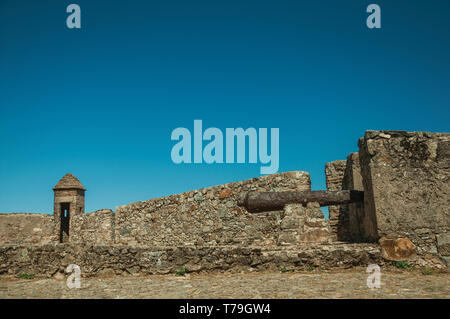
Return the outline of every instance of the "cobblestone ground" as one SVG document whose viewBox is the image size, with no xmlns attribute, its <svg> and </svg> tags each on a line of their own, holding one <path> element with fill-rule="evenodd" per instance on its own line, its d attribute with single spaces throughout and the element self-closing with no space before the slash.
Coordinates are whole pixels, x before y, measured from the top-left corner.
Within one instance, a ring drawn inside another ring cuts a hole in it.
<svg viewBox="0 0 450 319">
<path fill-rule="evenodd" d="M 189 274 L 184 276 L 164 275 L 157 275 L 138 277 L 133 276 L 104 278 L 81 278 L 81 289 L 68 289 L 65 280 L 47 279 L 0 279 L 0 298 L 450 298 L 450 273 L 423 274 L 419 271 L 396 271 L 382 272 L 380 289 L 369 289 L 366 284 L 368 275 L 364 269 L 354 269 L 347 271 L 334 271 L 328 272 L 315 270 L 310 272 L 271 272 L 245 273 Z"/>
</svg>

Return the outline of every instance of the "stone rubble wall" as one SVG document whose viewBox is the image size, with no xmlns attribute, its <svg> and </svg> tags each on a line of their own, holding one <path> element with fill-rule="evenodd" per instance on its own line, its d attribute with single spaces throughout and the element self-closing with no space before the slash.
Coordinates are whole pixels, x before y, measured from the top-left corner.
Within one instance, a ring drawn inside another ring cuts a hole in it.
<svg viewBox="0 0 450 319">
<path fill-rule="evenodd" d="M 55 236 L 53 215 L 43 214 L 19 213 L 2 213 L 0 216 L 0 245 L 13 244 L 25 244 L 40 245 L 49 243 L 55 241 Z"/>
<path fill-rule="evenodd" d="M 277 247 L 203 246 L 149 246 L 145 247 L 80 245 L 69 243 L 68 244 L 33 246 L 29 247 L 17 245 L 0 247 L 0 276 L 16 276 L 20 274 L 28 274 L 37 277 L 50 277 L 64 272 L 68 265 L 75 264 L 81 268 L 81 277 L 123 275 L 174 274 L 183 268 L 188 272 L 195 272 L 263 270 L 279 271 L 283 267 L 289 270 L 303 270 L 313 267 L 324 269 L 347 268 L 358 266 L 367 267 L 368 264 L 375 263 L 381 266 L 384 264 L 379 246 L 372 244 L 308 244 L 300 246 Z"/>
<path fill-rule="evenodd" d="M 418 253 L 430 259 L 436 258 L 437 254 L 448 263 L 449 257 L 447 246 L 450 236 L 450 133 L 411 132 L 397 131 L 367 131 L 364 137 L 359 140 L 359 154 L 365 194 L 364 206 L 365 212 L 364 218 L 361 226 L 362 234 L 367 241 L 376 241 L 381 237 L 387 236 L 406 237 L 410 239 L 417 248 Z"/>
<path fill-rule="evenodd" d="M 289 204 L 284 206 L 284 216 L 282 220 L 277 244 L 281 246 L 284 245 L 293 245 L 303 243 L 308 243 L 331 242 L 332 238 L 329 224 L 329 220 L 324 219 L 324 216 L 319 204 L 312 201 L 305 206 L 301 204 Z"/>
<path fill-rule="evenodd" d="M 275 246 L 278 240 L 283 211 L 277 211 L 252 214 L 237 205 L 239 197 L 252 190 L 263 191 L 287 191 L 291 190 L 304 191 L 310 190 L 310 176 L 307 172 L 295 171 L 268 175 L 248 180 L 210 187 L 197 190 L 117 207 L 115 213 L 115 243 L 123 245 L 165 245 L 169 246 L 192 245 L 236 245 L 247 246 L 252 245 Z"/>
<path fill-rule="evenodd" d="M 330 225 L 333 236 L 334 239 L 338 241 L 347 241 L 350 239 L 349 228 L 349 209 L 348 205 L 328 205 Z M 347 189 L 344 184 L 344 179 L 347 163 L 345 160 L 337 160 L 332 162 L 326 163 L 325 168 L 325 173 L 327 190 L 332 191 Z"/>
<path fill-rule="evenodd" d="M 81 230 L 79 235 L 80 241 L 84 243 L 103 244 L 113 244 L 114 212 L 109 209 L 102 209 L 84 215 L 83 217 Z"/>
</svg>

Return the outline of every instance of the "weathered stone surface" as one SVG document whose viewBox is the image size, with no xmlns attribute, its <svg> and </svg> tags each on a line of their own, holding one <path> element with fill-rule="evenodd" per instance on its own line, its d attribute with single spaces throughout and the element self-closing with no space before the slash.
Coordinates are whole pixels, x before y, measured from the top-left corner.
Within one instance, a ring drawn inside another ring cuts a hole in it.
<svg viewBox="0 0 450 319">
<path fill-rule="evenodd" d="M 233 192 L 229 189 L 223 189 L 225 190 L 221 190 L 219 194 L 219 199 L 223 199 L 229 197 L 232 193 Z"/>
<path fill-rule="evenodd" d="M 360 228 L 364 214 L 364 202 L 356 202 L 347 204 L 329 206 L 330 219 L 330 223 L 332 231 L 336 240 L 343 241 L 358 242 L 363 241 Z M 331 162 L 326 164 L 325 171 L 327 186 L 327 190 L 341 190 L 364 191 L 358 153 L 352 153 L 348 156 L 346 161 L 342 160 Z"/>
<path fill-rule="evenodd" d="M 55 280 L 59 280 L 61 281 L 65 280 L 65 277 L 63 273 L 62 272 L 58 272 L 54 274 L 53 277 Z"/>
<path fill-rule="evenodd" d="M 450 268 L 450 257 L 445 256 L 441 256 L 441 259 L 445 265 L 449 268 Z"/>
<path fill-rule="evenodd" d="M 436 235 L 437 247 L 437 249 L 440 255 L 443 256 L 450 256 L 450 233 L 444 233 L 446 234 L 442 234 Z"/>
<path fill-rule="evenodd" d="M 211 187 L 118 207 L 116 212 L 106 209 L 84 214 L 84 187 L 74 175 L 67 174 L 55 185 L 54 215 L 24 214 L 0 214 L 0 244 L 23 243 L 45 244 L 50 242 L 57 243 L 60 239 L 64 242 L 105 244 L 116 243 L 131 245 L 181 245 L 204 244 L 212 245 L 235 244 L 247 245 L 254 244 L 275 245 L 279 234 L 281 218 L 281 210 L 252 215 L 236 204 L 240 195 L 253 190 L 288 191 L 310 191 L 310 175 L 305 172 L 296 171 L 263 176 L 244 181 Z M 61 233 L 62 204 L 69 204 L 69 213 L 66 222 L 69 230 Z"/>
<path fill-rule="evenodd" d="M 330 223 L 331 230 L 334 235 L 334 240 L 344 241 L 349 240 L 349 223 L 348 204 L 343 205 L 332 205 L 328 206 L 329 215 Z M 332 162 L 326 163 L 325 168 L 326 186 L 329 191 L 336 191 L 345 189 L 344 184 L 344 176 L 346 168 L 347 162 L 344 160 L 337 160 Z"/>
<path fill-rule="evenodd" d="M 54 226 L 55 228 L 53 215 L 41 214 L 19 213 L 8 213 L 6 214 L 0 214 L 0 245 L 11 244 L 27 244 L 40 245 L 49 243 L 56 240 Z"/>
<path fill-rule="evenodd" d="M 364 208 L 365 214 L 362 223 L 362 233 L 365 239 L 375 241 L 389 233 L 394 232 L 403 237 L 407 237 L 416 245 L 418 254 L 425 254 L 436 245 L 435 235 L 450 233 L 450 159 L 448 151 L 450 147 L 450 133 L 411 132 L 397 131 L 367 131 L 365 135 L 359 142 L 360 149 L 359 154 L 365 194 Z"/>
<path fill-rule="evenodd" d="M 70 189 L 75 189 L 86 190 L 79 180 L 73 175 L 69 173 L 68 173 L 59 180 L 53 189 L 53 190 Z"/>
<path fill-rule="evenodd" d="M 244 181 L 215 186 L 161 198 L 140 202 L 118 207 L 115 212 L 115 243 L 133 245 L 171 245 L 175 246 L 196 244 L 203 245 L 276 245 L 281 227 L 282 210 L 253 214 L 248 213 L 245 208 L 238 206 L 239 197 L 251 190 L 265 191 L 310 191 L 310 179 L 308 173 L 296 171 L 263 176 Z"/>
<path fill-rule="evenodd" d="M 414 244 L 407 238 L 403 238 L 391 239 L 384 237 L 382 237 L 379 242 L 381 246 L 383 258 L 388 260 L 399 261 L 403 261 L 411 258 L 416 256 L 416 248 Z"/>
<path fill-rule="evenodd" d="M 282 267 L 293 269 L 305 269 L 309 267 L 318 267 L 322 269 L 345 268 L 356 266 L 366 266 L 371 263 L 384 264 L 379 246 L 372 244 L 307 244 L 283 247 L 273 247 L 203 246 L 190 246 L 170 247 L 154 246 L 142 247 L 78 245 L 70 243 L 64 244 L 26 247 L 17 245 L 0 247 L 0 275 L 7 276 L 12 276 L 24 273 L 31 274 L 37 277 L 47 277 L 60 276 L 56 273 L 63 273 L 69 263 L 77 264 L 81 269 L 82 276 L 98 276 L 107 277 L 126 274 L 162 274 L 175 273 L 181 268 L 185 268 L 187 272 L 216 271 L 249 269 L 260 270 L 278 270 Z"/>
<path fill-rule="evenodd" d="M 332 162 L 326 163 L 325 168 L 326 183 L 327 189 L 331 191 L 342 190 L 345 169 L 347 164 L 345 160 L 337 160 Z"/>
<path fill-rule="evenodd" d="M 277 243 L 279 245 L 293 245 L 301 243 L 311 243 L 330 242 L 332 238 L 328 220 L 325 219 L 318 203 L 309 203 L 305 206 L 298 204 L 289 204 L 284 207 L 284 216 L 281 222 L 281 228 Z"/>
<path fill-rule="evenodd" d="M 114 229 L 115 231 L 114 222 L 114 212 L 109 209 L 103 209 L 97 211 L 86 214 L 83 217 L 79 235 L 80 239 L 83 243 L 108 244 L 113 243 Z"/>
<path fill-rule="evenodd" d="M 37 280 L 8 280 L 0 283 L 0 299 L 22 299 L 26 298 L 53 299 L 157 299 L 258 299 L 321 299 L 325 298 L 336 299 L 448 299 L 450 295 L 450 279 L 448 273 L 436 272 L 429 276 L 425 276 L 419 271 L 401 271 L 382 268 L 381 287 L 377 289 L 370 289 L 365 285 L 367 278 L 366 267 L 328 271 L 317 268 L 311 271 L 305 271 L 287 268 L 287 272 L 282 272 L 278 269 L 273 271 L 256 272 L 251 267 L 244 270 L 209 273 L 187 274 L 183 276 L 166 275 L 118 276 L 107 280 L 97 277 L 81 278 L 81 289 L 68 289 L 66 283 L 47 278 L 41 278 Z M 215 316 L 189 316 L 184 317 L 203 318 L 210 318 Z M 249 315 L 248 317 L 264 317 L 261 315 Z M 279 310 L 271 309 L 271 314 Z"/>
</svg>

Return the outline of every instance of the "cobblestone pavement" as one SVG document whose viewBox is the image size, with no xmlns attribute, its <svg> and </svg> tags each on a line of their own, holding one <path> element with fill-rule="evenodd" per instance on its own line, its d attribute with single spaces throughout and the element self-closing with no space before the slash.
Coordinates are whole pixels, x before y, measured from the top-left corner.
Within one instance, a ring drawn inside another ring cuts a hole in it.
<svg viewBox="0 0 450 319">
<path fill-rule="evenodd" d="M 450 273 L 423 274 L 419 271 L 383 271 L 381 278 L 381 289 L 369 289 L 366 284 L 368 273 L 362 268 L 345 271 L 332 271 L 328 272 L 315 270 L 310 272 L 281 272 L 190 274 L 184 276 L 164 275 L 155 275 L 138 277 L 128 276 L 105 278 L 81 278 L 81 288 L 68 289 L 65 280 L 47 279 L 10 279 L 0 278 L 0 298 L 450 298 Z"/>
</svg>

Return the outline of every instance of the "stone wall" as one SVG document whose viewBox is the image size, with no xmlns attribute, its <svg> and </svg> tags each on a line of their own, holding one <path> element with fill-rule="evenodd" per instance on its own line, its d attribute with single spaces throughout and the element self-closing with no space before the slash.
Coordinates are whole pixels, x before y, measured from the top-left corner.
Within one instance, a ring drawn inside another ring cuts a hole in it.
<svg viewBox="0 0 450 319">
<path fill-rule="evenodd" d="M 278 271 L 283 267 L 290 270 L 304 270 L 314 266 L 321 269 L 348 268 L 356 266 L 366 266 L 371 263 L 384 264 L 379 246 L 371 244 L 309 244 L 300 246 L 278 247 L 198 246 L 173 246 L 169 247 L 153 246 L 140 247 L 122 246 L 111 246 L 79 245 L 71 243 L 63 244 L 26 247 L 17 245 L 0 247 L 0 276 L 16 276 L 20 274 L 29 274 L 38 277 L 50 277 L 63 272 L 69 264 L 76 264 L 81 268 L 81 277 L 94 276 L 105 276 L 129 274 L 137 275 L 158 274 L 174 274 L 182 268 L 189 272 L 193 272 L 267 270 Z"/>
<path fill-rule="evenodd" d="M 251 190 L 283 191 L 288 190 L 295 190 L 299 191 L 310 190 L 310 178 L 308 173 L 296 171 L 263 176 L 244 181 L 215 186 L 179 194 L 118 207 L 116 212 L 106 209 L 85 214 L 75 205 L 71 206 L 70 227 L 70 242 L 77 243 L 143 245 L 244 245 L 277 245 L 280 234 L 280 227 L 284 214 L 283 210 L 252 214 L 237 205 L 238 198 Z M 58 243 L 60 239 L 59 224 L 52 215 L 26 214 L 4 214 L 0 220 L 0 227 L 3 231 L 0 236 L 0 244 L 43 243 Z M 300 233 L 306 226 L 302 226 L 295 231 Z M 314 242 L 321 241 L 317 237 Z M 76 212 L 71 209 L 78 208 Z"/>
<path fill-rule="evenodd" d="M 142 202 L 138 202 L 116 208 L 115 217 L 115 240 L 116 244 L 141 245 L 167 245 L 171 246 L 190 245 L 262 245 L 273 246 L 277 244 L 283 212 L 278 211 L 250 214 L 244 208 L 236 205 L 240 196 L 251 190 L 265 191 L 310 190 L 310 175 L 305 172 L 295 171 L 264 176 L 244 181 L 220 185 Z"/>
<path fill-rule="evenodd" d="M 350 239 L 349 232 L 349 224 L 348 205 L 328 205 L 330 224 L 331 230 L 333 234 L 334 239 L 340 241 L 347 241 Z M 340 190 L 347 189 L 344 184 L 344 176 L 346 169 L 347 162 L 344 160 L 337 160 L 332 162 L 326 163 L 325 168 L 325 173 L 327 190 L 332 191 L 336 191 Z"/>
<path fill-rule="evenodd" d="M 26 244 L 39 245 L 59 242 L 59 233 L 56 229 L 57 225 L 54 219 L 54 215 L 46 214 L 22 213 L 2 213 L 0 216 L 0 245 L 15 244 Z M 104 209 L 83 215 L 78 216 L 72 222 L 79 224 L 72 228 L 77 230 L 70 235 L 73 236 L 72 242 L 81 243 L 109 244 L 113 242 L 113 228 L 114 220 L 113 212 L 109 209 Z"/>
<path fill-rule="evenodd" d="M 0 216 L 0 245 L 11 244 L 29 244 L 36 245 L 45 244 L 56 240 L 54 226 L 53 215 L 41 214 L 19 213 L 2 213 Z"/>
<path fill-rule="evenodd" d="M 360 149 L 359 154 L 365 194 L 364 207 L 365 213 L 361 227 L 362 234 L 366 240 L 376 241 L 381 237 L 394 234 L 398 237 L 407 237 L 416 245 L 418 253 L 433 258 L 440 249 L 442 258 L 448 253 L 445 248 L 439 248 L 441 242 L 448 240 L 450 233 L 450 134 L 445 133 L 412 132 L 396 131 L 367 131 L 365 135 L 359 142 Z"/>
<path fill-rule="evenodd" d="M 109 209 L 96 210 L 97 211 L 86 214 L 83 217 L 79 238 L 83 243 L 104 244 L 113 244 L 114 224 L 114 212 Z"/>
<path fill-rule="evenodd" d="M 191 247 L 184 252 L 176 252 L 184 258 L 192 258 L 202 265 L 204 261 L 199 261 L 207 252 L 219 254 L 211 265 L 223 261 L 220 256 L 220 249 L 238 259 L 236 255 L 238 247 L 250 255 L 260 247 L 265 247 L 272 251 L 295 246 L 323 244 L 334 240 L 333 246 L 340 247 L 342 241 L 380 243 L 386 259 L 386 246 L 381 243 L 392 243 L 392 250 L 399 249 L 394 243 L 408 243 L 407 256 L 418 254 L 419 265 L 437 265 L 442 262 L 450 265 L 450 133 L 440 133 L 391 131 L 367 131 L 359 141 L 359 152 L 351 154 L 344 160 L 327 163 L 325 169 L 327 189 L 331 191 L 342 190 L 364 190 L 364 202 L 345 205 L 329 206 L 330 220 L 324 219 L 317 203 L 285 205 L 284 210 L 256 213 L 250 213 L 238 205 L 239 199 L 249 191 L 309 191 L 311 186 L 309 173 L 297 171 L 268 175 L 244 181 L 215 186 L 117 207 L 115 212 L 106 209 L 84 215 L 84 193 L 60 191 L 54 203 L 67 202 L 70 196 L 75 196 L 77 200 L 73 206 L 75 210 L 70 221 L 70 242 L 77 244 L 121 246 L 129 254 L 146 251 L 158 260 L 159 252 L 147 247 L 175 247 L 173 251 L 178 251 L 179 247 Z M 10 244 L 33 246 L 59 242 L 59 218 L 55 221 L 53 215 L 23 214 L 0 214 L 0 246 Z M 260 257 L 251 258 L 247 262 L 254 263 Z M 37 255 L 42 256 L 47 250 L 43 248 Z M 17 255 L 14 260 L 21 260 L 22 255 Z M 210 247 L 205 250 L 193 247 Z M 171 265 L 181 264 L 171 261 Z M 283 255 L 279 258 L 289 258 Z"/>
<path fill-rule="evenodd" d="M 311 202 L 304 206 L 301 204 L 289 204 L 284 206 L 284 215 L 280 227 L 280 233 L 278 239 L 278 245 L 290 245 L 302 243 L 330 242 L 332 238 L 329 224 L 329 220 L 324 219 L 324 216 L 319 204 Z"/>
</svg>

